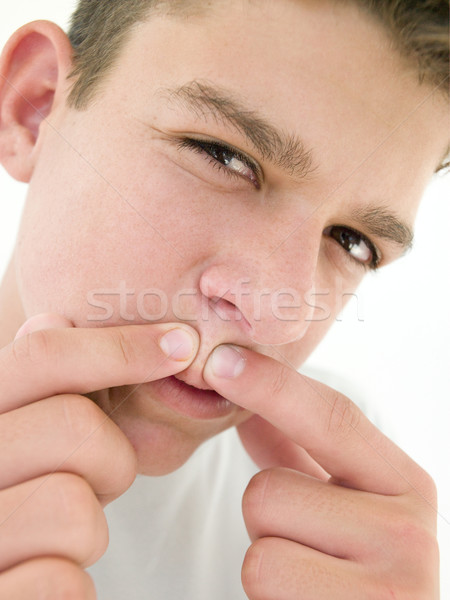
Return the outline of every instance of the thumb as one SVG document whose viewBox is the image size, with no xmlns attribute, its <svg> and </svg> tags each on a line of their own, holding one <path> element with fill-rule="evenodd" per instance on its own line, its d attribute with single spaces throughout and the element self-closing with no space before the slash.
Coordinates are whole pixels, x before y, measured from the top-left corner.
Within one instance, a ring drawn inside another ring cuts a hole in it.
<svg viewBox="0 0 450 600">
<path fill-rule="evenodd" d="M 246 450 L 254 462 L 262 469 L 266 469 L 274 467 L 282 467 L 291 468 L 319 479 L 327 481 L 330 477 L 321 466 L 302 448 L 288 438 L 279 430 L 258 415 L 253 415 L 252 417 L 237 427 L 242 442 Z"/>
<path fill-rule="evenodd" d="M 28 319 L 19 329 L 16 334 L 15 339 L 19 338 L 35 331 L 46 329 L 57 329 L 74 327 L 74 324 L 70 320 L 63 316 L 55 313 L 40 313 L 42 314 L 35 315 Z"/>
</svg>

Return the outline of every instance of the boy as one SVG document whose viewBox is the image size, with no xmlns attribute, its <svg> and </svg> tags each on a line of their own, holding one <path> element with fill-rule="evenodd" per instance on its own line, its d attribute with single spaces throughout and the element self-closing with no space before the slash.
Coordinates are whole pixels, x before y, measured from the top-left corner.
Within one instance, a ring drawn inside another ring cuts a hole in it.
<svg viewBox="0 0 450 600">
<path fill-rule="evenodd" d="M 326 332 L 340 307 L 340 295 L 353 291 L 365 272 L 393 261 L 411 244 L 413 219 L 424 187 L 447 153 L 448 140 L 443 47 L 444 3 L 428 4 L 407 22 L 420 33 L 408 44 L 388 28 L 395 14 L 400 28 L 401 3 L 384 3 L 377 13 L 369 2 L 362 9 L 351 2 L 159 2 L 117 2 L 81 2 L 68 39 L 54 24 L 39 22 L 25 27 L 11 39 L 2 57 L 1 163 L 17 179 L 31 183 L 14 259 L 2 287 L 1 439 L 4 445 L 0 499 L 2 526 L 0 591 L 5 597 L 60 596 L 94 597 L 92 582 L 82 569 L 96 562 L 108 545 L 102 507 L 129 488 L 137 472 L 146 475 L 174 474 L 175 479 L 140 479 L 117 516 L 124 541 L 106 570 L 95 575 L 109 597 L 244 597 L 229 571 L 240 526 L 217 498 L 248 471 L 231 438 L 202 444 L 217 434 L 236 425 L 248 453 L 261 469 L 244 495 L 244 518 L 252 543 L 243 564 L 243 585 L 248 598 L 438 597 L 435 489 L 427 474 L 372 426 L 349 400 L 295 371 Z M 425 52 L 433 38 L 440 61 Z M 124 570 L 133 568 L 124 590 L 120 589 Z M 428 8 L 427 26 L 418 27 Z M 148 520 L 149 532 L 139 537 Z"/>
</svg>

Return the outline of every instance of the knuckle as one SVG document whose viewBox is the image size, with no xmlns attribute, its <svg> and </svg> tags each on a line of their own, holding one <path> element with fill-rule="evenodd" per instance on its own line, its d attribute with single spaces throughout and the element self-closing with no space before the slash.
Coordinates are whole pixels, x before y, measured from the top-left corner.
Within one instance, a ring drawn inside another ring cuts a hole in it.
<svg viewBox="0 0 450 600">
<path fill-rule="evenodd" d="M 45 559 L 37 559 L 32 566 L 39 572 L 39 579 L 35 583 L 33 597 L 37 600 L 52 600 L 56 599 L 61 600 L 95 600 L 96 596 L 94 584 L 91 577 L 76 565 L 68 560 L 62 559 Z"/>
<path fill-rule="evenodd" d="M 58 519 L 64 528 L 65 547 L 70 548 L 71 554 L 78 564 L 85 566 L 92 564 L 105 552 L 108 541 L 108 532 L 105 518 L 96 497 L 88 483 L 81 477 L 67 473 L 60 473 L 53 476 L 54 495 L 57 500 Z"/>
<path fill-rule="evenodd" d="M 364 586 L 367 600 L 391 600 L 395 599 L 402 600 L 403 596 L 398 587 L 395 583 L 391 586 L 391 582 L 387 583 L 385 581 L 381 581 L 379 575 L 375 581 L 366 582 Z M 414 598 L 408 597 L 412 600 Z"/>
<path fill-rule="evenodd" d="M 50 331 L 46 330 L 39 330 L 28 334 L 14 341 L 12 347 L 13 359 L 20 365 L 27 365 L 40 366 L 49 362 L 55 354 L 53 351 L 53 341 Z"/>
<path fill-rule="evenodd" d="M 79 396 L 67 394 L 60 396 L 66 429 L 69 435 L 75 439 L 75 441 L 84 440 L 90 436 L 94 431 L 101 430 L 101 426 L 105 420 L 105 415 L 92 400 L 84 396 Z"/>
<path fill-rule="evenodd" d="M 253 520 L 259 516 L 262 511 L 265 504 L 269 483 L 272 477 L 274 469 L 268 469 L 259 472 L 252 477 L 244 493 L 242 503 L 243 512 L 245 520 Z"/>
<path fill-rule="evenodd" d="M 421 476 L 423 484 L 423 487 L 426 492 L 428 496 L 434 500 L 434 505 L 438 504 L 437 503 L 438 492 L 437 485 L 435 481 L 431 475 L 427 472 L 421 468 Z"/>
<path fill-rule="evenodd" d="M 116 498 L 126 492 L 136 479 L 138 468 L 137 456 L 135 451 L 128 439 L 123 436 L 123 443 L 114 462 L 114 471 L 111 475 L 111 488 L 107 495 L 109 495 L 111 500 Z"/>
<path fill-rule="evenodd" d="M 135 364 L 138 358 L 136 354 L 135 346 L 133 344 L 130 339 L 126 336 L 121 328 L 113 328 L 111 334 L 116 347 L 118 350 L 121 361 L 127 366 Z"/>
<path fill-rule="evenodd" d="M 351 400 L 335 391 L 331 390 L 329 399 L 327 399 L 328 405 L 328 411 L 326 427 L 327 427 L 327 434 L 340 440 L 346 440 L 352 437 L 359 426 L 361 419 L 361 411 Z"/>
<path fill-rule="evenodd" d="M 435 536 L 421 524 L 411 518 L 403 517 L 397 521 L 394 527 L 394 535 L 398 544 L 408 550 L 408 552 L 413 552 L 419 554 L 430 555 L 435 543 Z"/>
<path fill-rule="evenodd" d="M 102 507 L 104 507 L 112 501 L 120 496 L 128 490 L 135 480 L 138 471 L 137 456 L 130 442 L 125 438 L 123 438 L 123 443 L 120 448 L 116 445 L 114 465 L 112 469 L 110 457 L 104 471 L 107 475 L 107 485 L 101 489 L 95 490 Z"/>
<path fill-rule="evenodd" d="M 287 383 L 291 374 L 291 370 L 284 365 L 279 364 L 281 365 L 277 365 L 276 374 L 273 380 L 271 385 L 272 387 L 271 392 L 273 397 L 278 397 L 276 396 L 282 395 L 287 385 Z"/>
<path fill-rule="evenodd" d="M 64 426 L 74 450 L 71 454 L 69 463 L 77 466 L 77 471 L 82 464 L 83 473 L 89 475 L 88 479 L 105 504 L 125 492 L 133 482 L 136 476 L 137 468 L 137 456 L 130 442 L 123 433 L 92 400 L 84 396 L 68 395 L 62 395 L 57 398 L 63 412 Z M 111 462 L 111 451 L 115 456 L 113 466 Z M 100 481 L 105 482 L 100 485 Z"/>
<path fill-rule="evenodd" d="M 264 567 L 271 561 L 270 557 L 272 550 L 271 538 L 260 538 L 253 543 L 248 549 L 244 559 L 241 574 L 241 579 L 244 590 L 250 600 L 263 600 L 270 597 L 268 594 L 268 585 L 267 576 L 268 570 Z"/>
<path fill-rule="evenodd" d="M 391 544 L 392 554 L 398 559 L 406 555 L 410 557 L 411 564 L 415 563 L 424 567 L 428 564 L 432 565 L 439 561 L 439 549 L 437 539 L 434 531 L 423 519 L 418 516 L 413 506 L 407 512 L 400 504 L 389 516 L 385 515 L 383 526 L 385 529 L 388 539 L 392 540 Z"/>
<path fill-rule="evenodd" d="M 421 467 L 417 466 L 417 469 L 414 475 L 414 491 L 418 502 L 423 505 L 425 501 L 433 516 L 434 520 L 437 515 L 438 495 L 437 485 L 431 475 Z M 418 489 L 419 493 L 416 492 Z"/>
<path fill-rule="evenodd" d="M 401 540 L 396 543 L 390 544 L 389 553 L 390 560 L 385 562 L 382 572 L 378 571 L 376 579 L 372 579 L 369 597 L 375 600 L 397 598 L 401 600 L 426 600 L 439 597 L 439 549 L 437 539 L 426 532 L 422 538 L 422 533 L 413 533 L 411 538 L 411 529 L 409 525 L 402 524 L 399 531 Z"/>
<path fill-rule="evenodd" d="M 251 479 L 243 496 L 242 505 L 242 510 L 244 519 L 250 538 L 254 540 L 278 534 L 276 520 L 273 515 L 278 513 L 280 509 L 280 498 L 284 493 L 285 488 L 283 480 L 286 470 L 282 468 L 271 468 L 258 473 Z"/>
</svg>

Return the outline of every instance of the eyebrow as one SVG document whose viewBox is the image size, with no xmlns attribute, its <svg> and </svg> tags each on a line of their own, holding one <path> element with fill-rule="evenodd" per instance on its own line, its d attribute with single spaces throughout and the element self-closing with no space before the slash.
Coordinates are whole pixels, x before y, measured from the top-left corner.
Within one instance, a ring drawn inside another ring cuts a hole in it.
<svg viewBox="0 0 450 600">
<path fill-rule="evenodd" d="M 206 82 L 195 80 L 174 89 L 162 90 L 169 93 L 171 99 L 179 100 L 198 117 L 204 118 L 211 116 L 217 121 L 226 122 L 245 136 L 262 157 L 288 172 L 292 176 L 304 178 L 314 170 L 313 163 L 312 151 L 307 149 L 303 142 L 298 136 L 286 134 L 268 121 L 261 115 L 245 106 L 243 102 L 223 88 Z"/>
<path fill-rule="evenodd" d="M 412 248 L 414 236 L 412 229 L 387 209 L 383 207 L 370 206 L 356 209 L 352 213 L 353 219 L 363 225 L 369 233 L 397 244 L 401 246 L 404 252 Z"/>
<path fill-rule="evenodd" d="M 314 166 L 313 153 L 298 136 L 286 134 L 268 121 L 261 115 L 245 106 L 243 102 L 227 90 L 209 82 L 194 80 L 179 87 L 160 90 L 169 94 L 169 98 L 182 102 L 195 116 L 204 118 L 211 116 L 217 121 L 226 122 L 243 134 L 264 159 L 287 171 L 292 176 L 303 179 L 318 168 Z M 351 213 L 354 220 L 364 226 L 369 233 L 397 244 L 402 247 L 404 253 L 411 248 L 414 236 L 410 227 L 397 218 L 397 216 L 384 207 L 371 206 L 357 209 Z"/>
</svg>

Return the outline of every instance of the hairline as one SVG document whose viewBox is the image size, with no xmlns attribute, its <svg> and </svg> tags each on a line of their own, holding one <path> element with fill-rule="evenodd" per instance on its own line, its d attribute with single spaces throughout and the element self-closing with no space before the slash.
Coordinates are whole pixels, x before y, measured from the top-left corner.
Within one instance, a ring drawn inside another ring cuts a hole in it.
<svg viewBox="0 0 450 600">
<path fill-rule="evenodd" d="M 73 80 L 67 101 L 69 107 L 78 110 L 85 110 L 93 103 L 100 92 L 101 86 L 120 58 L 130 40 L 134 31 L 141 25 L 156 17 L 166 16 L 172 18 L 178 18 L 200 16 L 206 12 L 207 7 L 201 5 L 200 0 L 149 0 L 147 6 L 138 11 L 138 15 L 123 32 L 116 35 L 114 46 L 108 55 L 107 61 L 102 65 L 102 69 L 84 89 L 79 90 L 80 73 L 82 76 L 82 70 L 76 61 L 76 54 L 77 48 L 70 36 L 71 30 L 67 33 L 73 49 L 72 61 L 73 68 L 66 79 Z"/>
<path fill-rule="evenodd" d="M 116 34 L 115 39 L 116 43 L 109 55 L 108 59 L 101 70 L 95 74 L 90 83 L 80 92 L 77 84 L 80 71 L 74 61 L 74 68 L 68 77 L 74 79 L 69 98 L 69 106 L 79 109 L 87 108 L 97 93 L 99 86 L 119 58 L 136 27 L 143 23 L 147 22 L 154 17 L 165 16 L 172 18 L 184 18 L 202 16 L 209 11 L 220 0 L 209 0 L 205 4 L 199 0 L 148 0 L 147 5 L 133 9 L 138 12 L 136 18 L 130 21 L 130 25 L 125 27 L 123 33 Z M 450 93 L 450 89 L 445 84 L 449 79 L 449 75 L 438 82 L 429 81 L 427 77 L 422 74 L 412 55 L 405 52 L 392 35 L 388 25 L 381 20 L 380 16 L 365 3 L 361 3 L 356 0 L 330 0 L 338 4 L 347 4 L 357 8 L 362 16 L 377 24 L 384 33 L 392 42 L 392 52 L 396 53 L 398 57 L 403 59 L 405 69 L 409 67 L 416 72 L 418 83 L 428 85 L 433 88 L 448 101 Z M 74 49 L 74 60 L 76 57 L 76 47 L 70 40 Z M 253 0 L 247 0 L 250 4 Z"/>
<path fill-rule="evenodd" d="M 148 5 L 140 10 L 139 14 L 123 32 L 118 34 L 115 39 L 116 43 L 110 52 L 107 59 L 99 73 L 94 74 L 91 82 L 80 91 L 78 85 L 82 69 L 73 61 L 74 67 L 67 77 L 73 80 L 67 101 L 69 107 L 78 110 L 86 110 L 101 92 L 101 87 L 107 80 L 109 74 L 116 64 L 135 30 L 141 25 L 148 22 L 155 17 L 166 16 L 170 18 L 181 18 L 203 16 L 219 0 L 208 0 L 207 5 L 198 0 L 148 0 Z M 392 39 L 388 27 L 365 5 L 360 3 L 356 0 L 332 0 L 338 4 L 345 4 L 352 5 L 358 9 L 362 15 L 376 23 L 388 38 Z M 418 68 L 416 67 L 417 80 L 419 85 L 427 85 L 448 103 L 450 90 L 445 84 L 449 82 L 449 75 L 436 85 L 426 79 L 421 78 Z M 391 51 L 403 60 L 405 70 L 413 64 L 412 57 L 408 56 L 394 43 Z M 448 150 L 436 168 L 435 173 L 444 170 L 450 170 L 450 143 Z M 75 58 L 76 46 L 72 57 Z"/>
</svg>

